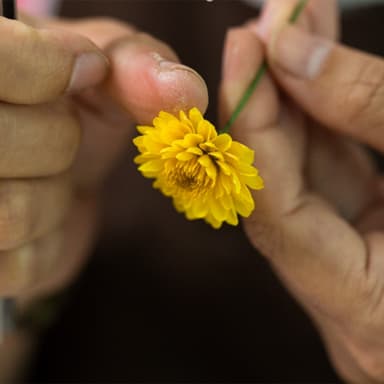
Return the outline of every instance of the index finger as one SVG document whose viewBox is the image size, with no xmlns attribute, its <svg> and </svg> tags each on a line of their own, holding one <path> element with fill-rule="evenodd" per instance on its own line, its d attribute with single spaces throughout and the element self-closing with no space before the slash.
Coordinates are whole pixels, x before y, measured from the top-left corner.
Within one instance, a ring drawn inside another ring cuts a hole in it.
<svg viewBox="0 0 384 384">
<path fill-rule="evenodd" d="M 306 5 L 304 10 L 300 17 L 296 22 L 319 35 L 334 40 L 338 38 L 339 34 L 338 5 L 336 0 L 309 0 Z M 264 41 L 269 39 L 276 29 L 279 29 L 286 24 L 293 12 L 298 0 L 267 0 L 263 8 L 261 16 L 254 28 Z"/>
</svg>

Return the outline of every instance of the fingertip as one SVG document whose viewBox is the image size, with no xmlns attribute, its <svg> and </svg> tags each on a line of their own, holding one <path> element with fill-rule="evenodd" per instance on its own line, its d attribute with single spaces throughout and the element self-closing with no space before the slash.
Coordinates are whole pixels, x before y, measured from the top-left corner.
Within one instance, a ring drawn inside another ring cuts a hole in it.
<svg viewBox="0 0 384 384">
<path fill-rule="evenodd" d="M 177 113 L 181 110 L 187 111 L 193 107 L 197 107 L 204 115 L 208 105 L 208 91 L 206 83 L 200 75 L 194 70 L 188 66 L 177 63 L 167 61 L 160 62 L 161 69 L 156 80 L 159 93 L 159 105 L 161 102 L 163 110 L 173 113 Z M 157 115 L 158 109 L 156 100 L 153 107 Z"/>
<path fill-rule="evenodd" d="M 236 27 L 228 30 L 225 41 L 223 60 L 222 76 L 224 92 L 228 97 L 229 103 L 233 108 L 252 79 L 263 60 L 264 54 L 263 46 L 261 42 L 248 28 L 242 27 Z"/>
<path fill-rule="evenodd" d="M 90 87 L 95 86 L 103 81 L 106 76 L 108 67 L 108 60 L 102 55 L 96 52 L 84 52 L 77 56 L 73 65 L 72 73 L 70 79 L 66 92 L 71 93 L 78 92 Z"/>
<path fill-rule="evenodd" d="M 112 66 L 112 71 L 107 83 L 107 88 L 112 95 L 128 112 L 138 123 L 145 124 L 151 122 L 161 109 L 174 114 L 181 110 L 187 110 L 193 107 L 198 107 L 203 113 L 206 109 L 208 104 L 208 94 L 207 87 L 203 79 L 192 69 L 179 63 L 176 55 L 162 44 L 147 41 L 143 44 L 139 41 L 129 41 L 114 47 L 109 53 Z"/>
<path fill-rule="evenodd" d="M 238 131 L 244 132 L 245 127 L 252 127 L 252 129 L 265 126 L 276 120 L 277 116 L 278 103 L 276 90 L 271 79 L 268 74 L 263 72 L 263 66 L 265 55 L 263 44 L 259 38 L 246 26 L 231 29 L 228 31 L 225 44 L 223 64 L 223 72 L 220 96 L 221 122 L 227 121 L 242 99 L 246 92 L 248 92 L 250 84 L 260 75 L 259 83 L 253 90 L 243 110 L 239 115 L 232 131 L 237 135 Z"/>
</svg>

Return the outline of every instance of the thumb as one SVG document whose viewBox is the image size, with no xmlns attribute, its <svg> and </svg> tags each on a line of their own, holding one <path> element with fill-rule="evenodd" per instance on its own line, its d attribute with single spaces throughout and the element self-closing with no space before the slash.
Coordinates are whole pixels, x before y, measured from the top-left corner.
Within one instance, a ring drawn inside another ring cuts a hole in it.
<svg viewBox="0 0 384 384">
<path fill-rule="evenodd" d="M 291 97 L 295 99 L 307 113 L 320 122 L 341 133 L 350 135 L 380 150 L 384 151 L 384 89 L 384 60 L 380 58 L 340 45 L 323 38 L 312 35 L 295 26 L 287 26 L 269 41 L 268 46 L 269 62 L 278 81 L 285 89 Z"/>
</svg>

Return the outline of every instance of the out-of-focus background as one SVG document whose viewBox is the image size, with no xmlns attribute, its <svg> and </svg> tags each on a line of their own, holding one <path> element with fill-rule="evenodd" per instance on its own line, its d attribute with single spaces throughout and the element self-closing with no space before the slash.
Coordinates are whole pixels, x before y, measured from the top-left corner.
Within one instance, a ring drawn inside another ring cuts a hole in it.
<svg viewBox="0 0 384 384">
<path fill-rule="evenodd" d="M 334 382 L 338 380 L 328 361 L 320 340 L 310 321 L 281 285 L 264 260 L 249 244 L 240 228 L 224 228 L 217 232 L 201 222 L 188 222 L 174 211 L 169 200 L 150 188 L 150 182 L 139 175 L 132 164 L 133 148 L 127 148 L 126 156 L 109 180 L 105 193 L 105 206 L 102 233 L 89 264 L 71 291 L 59 317 L 43 334 L 26 381 L 35 383 L 76 382 L 132 382 L 144 381 L 167 382 L 183 381 L 214 382 Z M 257 15 L 255 8 L 236 0 L 218 0 L 211 2 L 196 0 L 173 1 L 157 0 L 67 0 L 62 3 L 61 14 L 69 17 L 110 16 L 125 20 L 169 43 L 177 51 L 183 62 L 195 68 L 207 81 L 210 93 L 209 119 L 216 121 L 216 97 L 220 76 L 222 46 L 227 28 L 240 24 Z M 353 46 L 378 54 L 384 54 L 383 24 L 384 5 L 367 5 L 361 9 L 345 11 L 343 15 L 343 40 Z"/>
</svg>

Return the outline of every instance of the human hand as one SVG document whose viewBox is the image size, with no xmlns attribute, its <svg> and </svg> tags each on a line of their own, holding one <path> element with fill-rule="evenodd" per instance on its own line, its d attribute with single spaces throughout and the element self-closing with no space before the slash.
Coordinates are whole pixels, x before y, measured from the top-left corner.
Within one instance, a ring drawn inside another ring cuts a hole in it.
<svg viewBox="0 0 384 384">
<path fill-rule="evenodd" d="M 263 59 L 265 45 L 271 73 L 265 77 L 233 127 L 232 135 L 255 150 L 257 167 L 265 181 L 265 190 L 255 193 L 256 209 L 251 217 L 243 222 L 250 240 L 267 258 L 278 275 L 311 316 L 323 337 L 334 365 L 342 377 L 353 383 L 384 382 L 384 243 L 384 201 L 383 182 L 366 153 L 356 140 L 368 144 L 379 150 L 384 151 L 384 136 L 380 130 L 384 123 L 384 60 L 334 43 L 338 32 L 336 0 L 311 0 L 297 26 L 285 25 L 297 0 L 269 0 L 260 20 L 230 31 L 227 37 L 224 62 L 224 72 L 221 93 L 221 115 L 224 122 L 228 118 Z"/>
<path fill-rule="evenodd" d="M 28 299 L 55 291 L 70 281 L 80 268 L 89 252 L 97 223 L 98 195 L 103 181 L 118 157 L 127 147 L 134 130 L 134 122 L 147 123 L 161 110 L 187 109 L 196 105 L 204 111 L 207 105 L 206 85 L 194 71 L 179 64 L 176 54 L 165 44 L 122 23 L 104 19 L 93 19 L 76 22 L 45 21 L 35 29 L 16 21 L 0 18 L 1 59 L 0 66 L 0 128 L 2 133 L 0 165 L 0 177 L 4 178 L 0 186 L 0 295 Z"/>
</svg>

